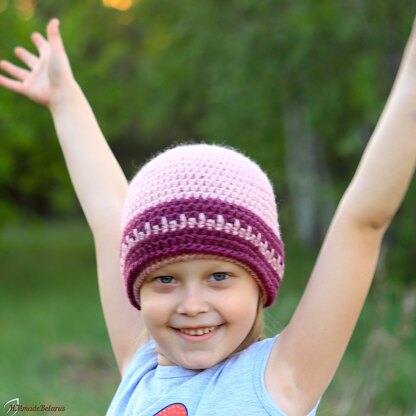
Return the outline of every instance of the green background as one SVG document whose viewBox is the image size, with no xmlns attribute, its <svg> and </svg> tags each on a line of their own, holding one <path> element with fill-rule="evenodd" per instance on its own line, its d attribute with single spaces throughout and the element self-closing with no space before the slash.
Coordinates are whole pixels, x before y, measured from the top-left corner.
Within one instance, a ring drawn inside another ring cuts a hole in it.
<svg viewBox="0 0 416 416">
<path fill-rule="evenodd" d="M 112 1 L 127 10 L 106 7 L 98 0 L 15 0 L 0 0 L 0 58 L 17 62 L 12 51 L 18 44 L 34 51 L 29 34 L 35 30 L 43 32 L 48 18 L 59 17 L 66 48 L 76 77 L 90 101 L 99 122 L 128 179 L 132 177 L 142 162 L 163 147 L 189 140 L 229 144 L 245 151 L 263 167 L 275 185 L 287 255 L 285 279 L 276 305 L 267 312 L 267 335 L 280 331 L 288 321 L 300 297 L 336 205 L 353 174 L 363 150 L 375 126 L 393 82 L 416 11 L 413 2 L 401 0 L 311 1 L 234 0 L 209 2 L 154 0 Z M 45 404 L 66 406 L 66 415 L 104 415 L 119 381 L 99 302 L 92 237 L 75 196 L 47 110 L 5 90 L 0 90 L 0 405 L 18 396 L 24 405 Z M 343 361 L 320 406 L 319 415 L 416 415 L 416 357 L 416 288 L 415 284 L 416 224 L 416 189 L 414 183 L 386 236 L 374 284 Z"/>
</svg>

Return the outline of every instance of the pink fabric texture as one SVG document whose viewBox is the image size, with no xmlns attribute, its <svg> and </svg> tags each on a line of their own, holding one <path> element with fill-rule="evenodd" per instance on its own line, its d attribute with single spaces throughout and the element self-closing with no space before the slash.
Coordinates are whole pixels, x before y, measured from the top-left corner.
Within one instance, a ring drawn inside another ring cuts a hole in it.
<svg viewBox="0 0 416 416">
<path fill-rule="evenodd" d="M 263 294 L 264 306 L 269 306 L 274 302 L 284 271 L 284 249 L 280 234 L 277 209 L 272 184 L 264 171 L 252 160 L 237 150 L 230 147 L 203 143 L 199 144 L 183 144 L 166 150 L 150 160 L 141 168 L 130 182 L 124 207 L 122 223 L 123 230 L 120 251 L 121 268 L 130 301 L 136 308 L 140 309 L 138 293 L 146 276 L 158 267 L 187 258 L 221 258 L 244 266 L 256 280 Z"/>
</svg>

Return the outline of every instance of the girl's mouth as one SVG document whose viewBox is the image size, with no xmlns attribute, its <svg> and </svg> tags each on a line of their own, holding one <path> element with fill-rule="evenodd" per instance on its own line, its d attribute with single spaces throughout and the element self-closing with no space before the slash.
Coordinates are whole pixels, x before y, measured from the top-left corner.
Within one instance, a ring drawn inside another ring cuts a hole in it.
<svg viewBox="0 0 416 416">
<path fill-rule="evenodd" d="M 216 326 L 211 327 L 202 328 L 194 329 L 180 329 L 179 328 L 180 332 L 190 335 L 196 336 L 200 336 L 211 332 L 215 330 Z"/>
<path fill-rule="evenodd" d="M 180 337 L 186 340 L 195 341 L 203 341 L 209 339 L 217 333 L 219 329 L 222 325 L 217 326 L 198 328 L 189 329 L 183 328 L 173 328 Z"/>
</svg>

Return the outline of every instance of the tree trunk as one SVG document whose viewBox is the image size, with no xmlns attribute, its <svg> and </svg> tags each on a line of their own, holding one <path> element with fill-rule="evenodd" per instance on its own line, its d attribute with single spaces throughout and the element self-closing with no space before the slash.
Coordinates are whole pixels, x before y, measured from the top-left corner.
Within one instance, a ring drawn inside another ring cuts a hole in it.
<svg viewBox="0 0 416 416">
<path fill-rule="evenodd" d="M 310 124 L 305 116 L 305 112 L 302 106 L 297 104 L 287 106 L 284 110 L 284 117 L 285 167 L 288 180 L 295 230 L 302 243 L 312 248 L 321 243 L 328 227 L 329 222 L 334 212 L 334 204 L 331 198 L 331 180 L 329 170 L 325 159 L 322 145 L 315 135 Z"/>
</svg>

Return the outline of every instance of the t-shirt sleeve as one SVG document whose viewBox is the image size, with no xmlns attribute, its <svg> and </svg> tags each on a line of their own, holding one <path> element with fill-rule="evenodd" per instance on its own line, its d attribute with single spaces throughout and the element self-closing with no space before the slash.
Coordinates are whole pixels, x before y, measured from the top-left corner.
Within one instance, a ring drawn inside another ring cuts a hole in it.
<svg viewBox="0 0 416 416">
<path fill-rule="evenodd" d="M 125 373 L 123 376 L 122 381 L 129 378 L 136 372 L 137 368 L 141 368 L 145 365 L 151 365 L 155 362 L 156 358 L 156 349 L 154 340 L 150 340 L 140 346 L 137 350 L 126 369 Z"/>
<path fill-rule="evenodd" d="M 107 411 L 106 416 L 125 415 L 129 405 L 130 399 L 136 390 L 138 382 L 143 376 L 145 374 L 157 365 L 157 356 L 154 341 L 150 340 L 139 347 L 126 369 L 116 392 Z"/>
<path fill-rule="evenodd" d="M 278 340 L 279 334 L 274 337 L 266 340 L 266 342 L 260 344 L 260 348 L 252 352 L 253 366 L 253 380 L 254 386 L 258 399 L 263 405 L 268 414 L 279 416 L 285 416 L 285 414 L 282 410 L 271 397 L 267 391 L 265 385 L 265 369 L 273 347 L 275 343 Z M 314 416 L 320 403 L 320 398 L 315 406 L 307 416 Z"/>
</svg>

